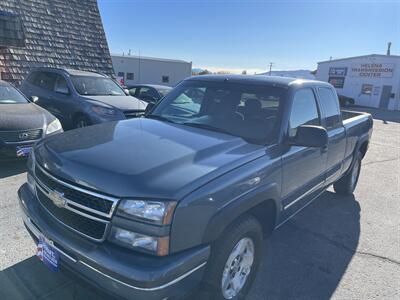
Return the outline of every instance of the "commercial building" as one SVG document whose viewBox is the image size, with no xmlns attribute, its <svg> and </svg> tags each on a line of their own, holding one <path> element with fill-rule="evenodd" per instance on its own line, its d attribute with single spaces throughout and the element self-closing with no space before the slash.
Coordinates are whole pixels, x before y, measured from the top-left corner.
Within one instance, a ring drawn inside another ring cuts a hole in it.
<svg viewBox="0 0 400 300">
<path fill-rule="evenodd" d="M 192 74 L 192 63 L 181 60 L 147 57 L 128 55 L 112 55 L 112 61 L 115 73 L 120 81 L 126 85 L 142 83 L 143 84 L 158 84 L 170 86 L 174 86 L 175 85 Z"/>
<path fill-rule="evenodd" d="M 109 75 L 113 74 L 111 58 L 98 7 L 97 0 L 0 0 L 0 78 L 13 83 L 18 86 L 32 67 L 64 67 L 89 71 L 96 71 Z"/>
<path fill-rule="evenodd" d="M 393 110 L 400 110 L 400 56 L 396 55 L 386 55 L 373 54 L 369 55 L 345 58 L 319 62 L 315 79 L 330 82 L 336 89 L 338 94 L 346 96 L 354 99 L 356 105 L 372 107 Z"/>
</svg>

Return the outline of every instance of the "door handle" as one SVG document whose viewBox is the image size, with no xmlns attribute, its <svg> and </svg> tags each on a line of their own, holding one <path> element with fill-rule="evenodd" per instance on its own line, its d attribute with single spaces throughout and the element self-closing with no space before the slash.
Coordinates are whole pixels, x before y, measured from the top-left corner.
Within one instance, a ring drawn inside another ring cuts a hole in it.
<svg viewBox="0 0 400 300">
<path fill-rule="evenodd" d="M 324 145 L 326 146 L 321 147 L 321 153 L 326 153 L 328 150 L 328 145 Z"/>
</svg>

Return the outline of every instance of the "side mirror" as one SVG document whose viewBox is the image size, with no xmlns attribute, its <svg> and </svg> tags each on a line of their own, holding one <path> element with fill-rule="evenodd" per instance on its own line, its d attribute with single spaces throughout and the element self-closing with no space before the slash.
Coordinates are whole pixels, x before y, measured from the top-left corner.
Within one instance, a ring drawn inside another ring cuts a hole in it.
<svg viewBox="0 0 400 300">
<path fill-rule="evenodd" d="M 39 99 L 39 97 L 35 96 L 31 96 L 30 98 L 31 102 L 36 103 Z"/>
<path fill-rule="evenodd" d="M 131 95 L 129 90 L 128 89 L 124 89 L 124 93 L 128 96 L 130 96 Z"/>
<path fill-rule="evenodd" d="M 151 103 L 148 103 L 145 109 L 145 115 L 148 115 L 152 110 L 155 106 L 155 103 L 149 102 Z"/>
<path fill-rule="evenodd" d="M 298 126 L 296 135 L 290 142 L 291 145 L 310 147 L 314 147 L 318 148 L 325 147 L 328 143 L 328 135 L 326 129 L 320 126 L 306 125 Z"/>
</svg>

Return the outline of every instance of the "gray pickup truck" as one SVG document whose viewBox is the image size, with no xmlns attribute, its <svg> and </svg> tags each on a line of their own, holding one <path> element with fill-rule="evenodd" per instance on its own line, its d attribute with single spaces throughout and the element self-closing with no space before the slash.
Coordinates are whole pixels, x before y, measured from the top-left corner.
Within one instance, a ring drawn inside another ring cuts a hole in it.
<svg viewBox="0 0 400 300">
<path fill-rule="evenodd" d="M 149 105 L 145 118 L 105 123 L 49 137 L 37 144 L 28 161 L 28 181 L 19 189 L 19 197 L 25 225 L 38 246 L 38 256 L 52 270 L 69 269 L 84 279 L 119 297 L 133 299 L 178 299 L 197 289 L 201 299 L 243 299 L 249 290 L 262 258 L 263 239 L 313 201 L 332 184 L 338 194 L 353 194 L 360 173 L 361 161 L 366 153 L 374 124 L 369 113 L 340 112 L 337 94 L 331 85 L 323 82 L 261 76 L 199 76 L 183 81 L 155 106 Z"/>
</svg>

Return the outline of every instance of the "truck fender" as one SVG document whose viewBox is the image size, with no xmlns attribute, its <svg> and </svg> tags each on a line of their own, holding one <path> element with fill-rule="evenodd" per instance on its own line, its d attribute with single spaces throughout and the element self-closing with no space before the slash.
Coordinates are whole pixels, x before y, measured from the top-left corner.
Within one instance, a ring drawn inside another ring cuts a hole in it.
<svg viewBox="0 0 400 300">
<path fill-rule="evenodd" d="M 352 160 L 350 165 L 346 171 L 346 172 L 343 173 L 342 177 L 349 173 L 352 169 L 355 162 L 356 155 L 360 150 L 362 146 L 366 143 L 368 144 L 367 146 L 368 148 L 369 142 L 369 134 L 368 132 L 360 136 L 355 146 L 353 151 Z"/>
<path fill-rule="evenodd" d="M 277 199 L 279 199 L 279 188 L 277 183 L 271 183 L 271 184 L 258 187 L 258 188 L 250 191 L 231 201 L 226 205 L 220 208 L 210 220 L 204 234 L 203 241 L 205 243 L 210 243 L 216 240 L 231 223 L 240 216 L 254 208 L 261 203 L 268 201 L 273 201 L 275 205 L 275 219 L 273 225 L 274 229 L 278 219 L 278 215 L 280 211 L 280 204 Z"/>
</svg>

